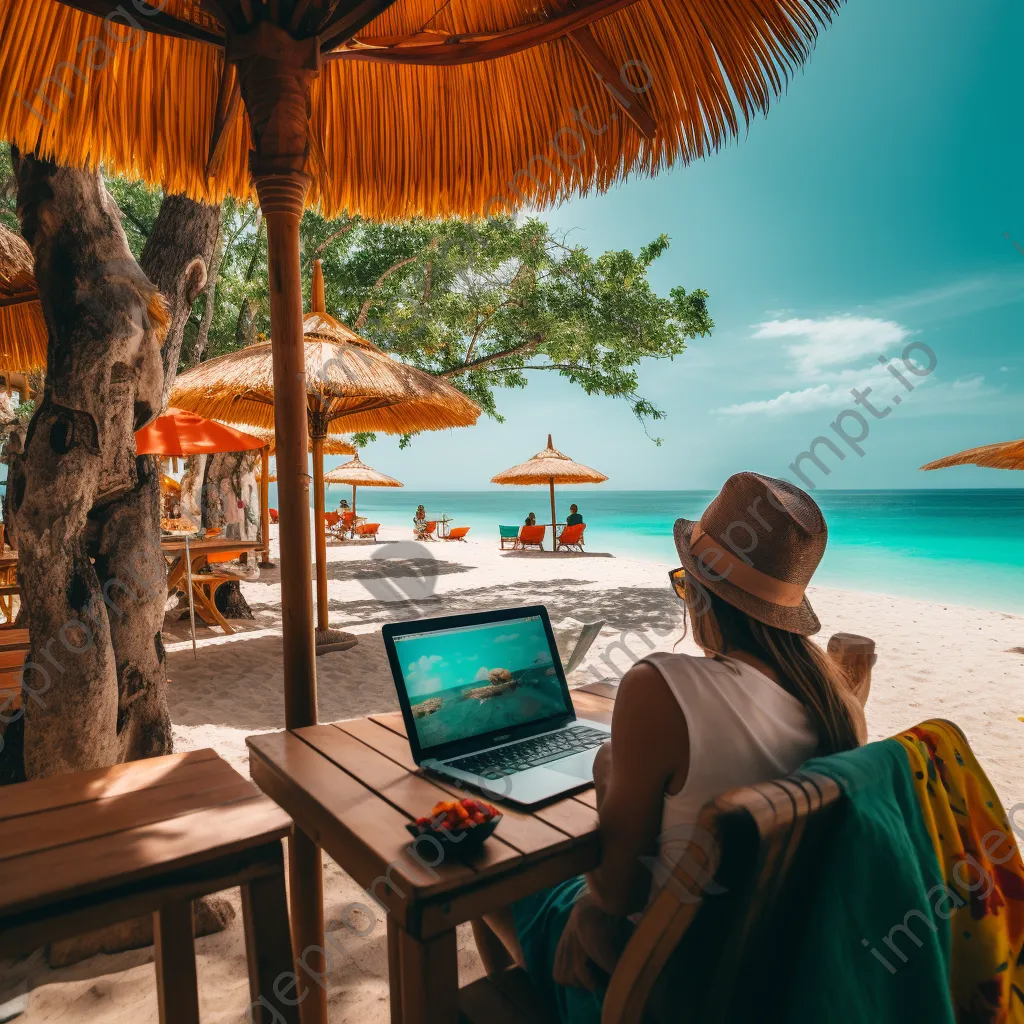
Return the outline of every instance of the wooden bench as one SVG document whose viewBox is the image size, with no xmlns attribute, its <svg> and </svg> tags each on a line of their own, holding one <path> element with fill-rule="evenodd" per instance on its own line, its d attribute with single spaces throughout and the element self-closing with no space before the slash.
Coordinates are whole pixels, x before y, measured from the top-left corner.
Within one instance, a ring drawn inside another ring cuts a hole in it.
<svg viewBox="0 0 1024 1024">
<path fill-rule="evenodd" d="M 194 949 L 192 901 L 202 896 L 240 885 L 252 1002 L 258 1005 L 262 994 L 273 999 L 273 984 L 293 969 L 284 880 L 282 839 L 290 833 L 291 819 L 212 750 L 201 750 L 6 786 L 0 804 L 0 875 L 0 956 L 23 954 L 48 943 L 151 913 L 154 917 L 156 979 L 161 1024 L 199 1024 L 199 1010 Z M 282 1006 L 273 1020 L 298 1024 L 298 1008 Z"/>
</svg>

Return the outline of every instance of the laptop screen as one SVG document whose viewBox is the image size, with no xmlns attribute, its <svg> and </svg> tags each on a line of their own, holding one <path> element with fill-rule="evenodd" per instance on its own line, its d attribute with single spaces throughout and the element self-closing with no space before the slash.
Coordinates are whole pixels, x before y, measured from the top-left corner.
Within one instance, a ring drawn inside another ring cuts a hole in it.
<svg viewBox="0 0 1024 1024">
<path fill-rule="evenodd" d="M 395 661 L 401 672 L 421 750 L 431 748 L 565 714 L 566 700 L 543 618 L 537 613 L 520 617 L 394 636 Z"/>
</svg>

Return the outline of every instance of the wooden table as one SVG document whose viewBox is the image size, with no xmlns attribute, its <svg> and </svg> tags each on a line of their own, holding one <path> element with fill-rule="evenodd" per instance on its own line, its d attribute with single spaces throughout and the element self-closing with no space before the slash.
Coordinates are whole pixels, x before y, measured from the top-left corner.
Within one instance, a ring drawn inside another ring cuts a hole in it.
<svg viewBox="0 0 1024 1024">
<path fill-rule="evenodd" d="M 193 937 L 192 901 L 206 894 L 241 885 L 252 1003 L 274 999 L 275 986 L 292 968 L 283 868 L 282 840 L 292 828 L 287 815 L 211 750 L 200 750 L 7 786 L 0 802 L 0 956 L 24 954 L 47 943 L 146 914 L 153 915 L 160 1024 L 199 1024 L 199 1011 Z M 298 1024 L 298 1009 L 283 1005 L 272 1020 Z"/>
<path fill-rule="evenodd" d="M 392 1024 L 454 1024 L 459 1020 L 455 926 L 594 867 L 598 861 L 596 798 L 592 789 L 528 812 L 503 806 L 503 820 L 477 856 L 468 862 L 448 859 L 436 864 L 435 847 L 422 842 L 418 855 L 412 850 L 405 824 L 429 812 L 435 803 L 463 790 L 420 773 L 413 762 L 401 715 L 397 713 L 248 737 L 252 780 L 287 811 L 297 827 L 319 845 L 369 893 L 362 904 L 376 911 L 378 929 L 385 915 L 373 900 L 386 906 Z M 572 695 L 579 715 L 610 722 L 613 700 L 598 694 L 577 691 Z M 322 908 L 296 906 L 293 891 L 293 912 L 308 920 Z"/>
<path fill-rule="evenodd" d="M 192 589 L 195 606 L 205 621 L 218 625 L 229 635 L 234 631 L 212 601 L 207 597 L 201 586 L 201 577 L 197 581 L 196 572 L 207 565 L 209 555 L 229 551 L 241 551 L 244 559 L 251 552 L 262 550 L 261 542 L 257 540 L 230 540 L 219 536 L 215 538 L 190 540 L 188 547 L 190 556 L 193 580 Z M 167 580 L 168 594 L 187 588 L 187 575 L 185 561 L 185 540 L 177 538 L 162 538 L 161 551 L 169 563 Z"/>
</svg>

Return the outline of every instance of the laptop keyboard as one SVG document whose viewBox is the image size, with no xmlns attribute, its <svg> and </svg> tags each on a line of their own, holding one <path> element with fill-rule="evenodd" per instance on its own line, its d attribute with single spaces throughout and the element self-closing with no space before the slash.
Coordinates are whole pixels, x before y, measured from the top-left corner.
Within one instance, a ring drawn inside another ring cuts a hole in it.
<svg viewBox="0 0 1024 1024">
<path fill-rule="evenodd" d="M 609 738 L 608 732 L 581 725 L 577 725 L 560 731 L 446 762 L 447 766 L 487 779 L 495 779 L 522 771 L 600 746 Z"/>
</svg>

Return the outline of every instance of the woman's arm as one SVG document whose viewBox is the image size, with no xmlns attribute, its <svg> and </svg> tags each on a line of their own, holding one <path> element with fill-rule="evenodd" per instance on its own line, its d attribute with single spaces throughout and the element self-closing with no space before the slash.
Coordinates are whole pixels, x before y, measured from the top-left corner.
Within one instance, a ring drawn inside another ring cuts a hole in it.
<svg viewBox="0 0 1024 1024">
<path fill-rule="evenodd" d="M 596 903 L 609 914 L 625 915 L 642 909 L 650 895 L 651 875 L 640 858 L 656 856 L 664 793 L 672 781 L 683 782 L 689 761 L 688 731 L 681 708 L 657 669 L 642 663 L 629 670 L 620 683 L 613 714 L 611 743 L 601 750 L 595 769 L 602 852 L 601 864 L 588 876 L 589 889 Z"/>
</svg>

